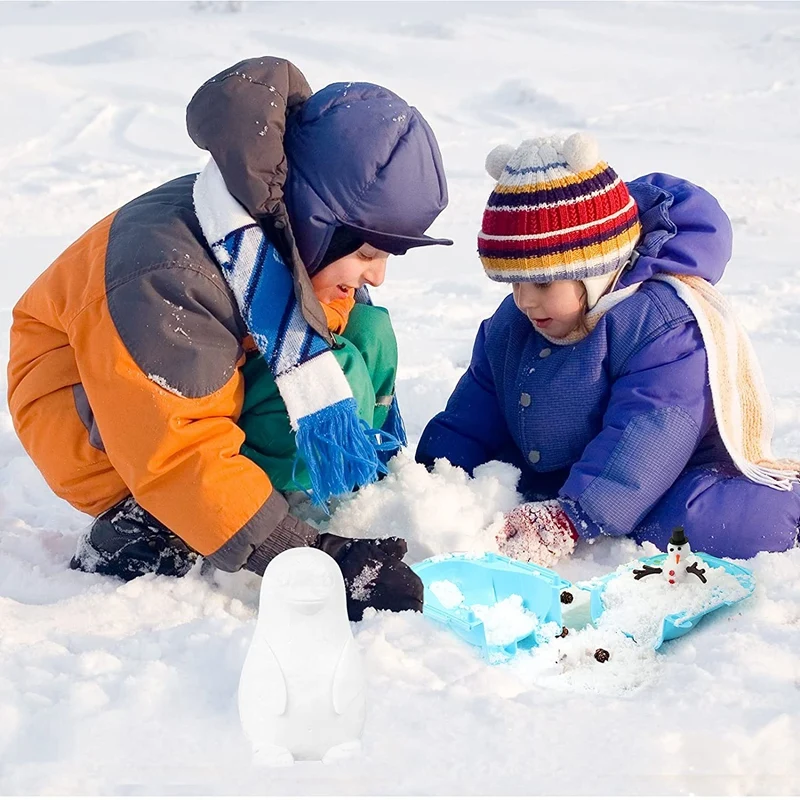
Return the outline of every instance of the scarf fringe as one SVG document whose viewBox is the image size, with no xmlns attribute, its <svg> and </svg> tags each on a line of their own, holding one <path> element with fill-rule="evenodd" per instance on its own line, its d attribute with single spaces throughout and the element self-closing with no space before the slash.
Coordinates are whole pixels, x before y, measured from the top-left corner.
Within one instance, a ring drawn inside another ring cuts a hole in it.
<svg viewBox="0 0 800 800">
<path fill-rule="evenodd" d="M 755 465 L 746 462 L 741 465 L 737 464 L 737 468 L 751 481 L 782 491 L 791 491 L 794 483 L 800 481 L 800 465 L 792 466 L 778 466 L 787 462 L 767 462 L 770 466 L 766 466 L 762 463 Z"/>
<path fill-rule="evenodd" d="M 298 420 L 296 439 L 298 452 L 306 463 L 312 487 L 314 504 L 325 505 L 329 498 L 347 493 L 358 487 L 374 482 L 380 472 L 385 472 L 385 468 L 379 459 L 377 449 L 365 433 L 358 415 L 356 401 L 351 397 L 319 410 Z"/>
</svg>

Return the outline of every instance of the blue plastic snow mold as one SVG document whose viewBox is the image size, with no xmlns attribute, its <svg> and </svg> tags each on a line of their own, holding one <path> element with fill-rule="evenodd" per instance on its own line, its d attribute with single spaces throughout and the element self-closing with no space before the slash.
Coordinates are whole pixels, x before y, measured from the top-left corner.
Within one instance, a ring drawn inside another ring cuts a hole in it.
<svg viewBox="0 0 800 800">
<path fill-rule="evenodd" d="M 703 617 L 723 607 L 734 605 L 752 594 L 755 588 L 755 579 L 751 571 L 729 561 L 698 552 L 692 554 L 711 568 L 721 567 L 736 578 L 747 591 L 745 595 L 735 600 L 721 601 L 698 614 L 688 617 L 679 612 L 664 618 L 661 635 L 654 644 L 654 649 L 659 649 L 664 642 L 684 635 L 694 628 Z M 616 571 L 605 576 L 575 585 L 591 592 L 590 611 L 593 623 L 597 623 L 604 610 L 602 597 L 605 587 L 612 579 L 625 572 L 629 572 L 639 563 L 647 565 L 660 566 L 666 558 L 666 554 L 661 554 L 624 565 Z"/>
<path fill-rule="evenodd" d="M 519 651 L 538 646 L 540 639 L 536 632 L 546 623 L 561 625 L 560 592 L 571 584 L 551 570 L 532 564 L 517 561 L 495 554 L 453 553 L 433 557 L 411 566 L 423 582 L 425 590 L 423 612 L 426 616 L 447 627 L 464 640 L 480 649 L 483 656 L 489 663 L 499 663 L 509 660 Z M 513 595 L 521 596 L 525 609 L 535 614 L 539 621 L 539 627 L 524 637 L 503 645 L 488 643 L 483 623 L 469 607 L 477 604 L 491 606 Z M 459 589 L 464 598 L 460 605 L 449 608 L 445 607 L 430 589 L 431 582 L 449 581 Z"/>
</svg>

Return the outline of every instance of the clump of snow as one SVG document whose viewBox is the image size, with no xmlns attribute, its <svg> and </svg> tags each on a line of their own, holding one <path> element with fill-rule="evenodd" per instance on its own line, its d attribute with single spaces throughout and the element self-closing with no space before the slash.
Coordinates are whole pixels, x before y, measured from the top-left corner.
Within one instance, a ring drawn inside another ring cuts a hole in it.
<svg viewBox="0 0 800 800">
<path fill-rule="evenodd" d="M 180 397 L 185 397 L 178 389 L 174 387 L 162 376 L 151 373 L 150 372 L 147 377 L 151 381 L 155 383 L 162 388 L 171 393 Z"/>
<path fill-rule="evenodd" d="M 536 629 L 539 623 L 538 617 L 524 606 L 522 598 L 518 595 L 512 595 L 492 605 L 475 604 L 470 607 L 473 612 L 483 623 L 487 644 L 492 645 L 505 645 L 526 637 Z"/>
<path fill-rule="evenodd" d="M 637 643 L 652 647 L 660 636 L 664 619 L 678 613 L 678 621 L 703 613 L 722 603 L 732 603 L 746 596 L 748 591 L 736 577 L 721 567 L 710 567 L 699 561 L 700 568 L 705 568 L 706 584 L 690 575 L 672 586 L 659 574 L 635 580 L 632 572 L 626 570 L 608 582 L 603 592 L 604 611 L 599 621 L 599 627 L 605 630 L 616 629 L 631 635 Z M 640 568 L 643 564 L 637 561 L 632 568 Z"/>
<path fill-rule="evenodd" d="M 526 608 L 521 596 L 514 594 L 493 604 L 473 604 L 466 607 L 464 595 L 456 584 L 448 580 L 432 581 L 427 589 L 434 594 L 444 608 L 453 609 L 461 607 L 468 608 L 483 624 L 487 645 L 505 645 L 523 639 L 539 627 L 539 620 L 536 614 Z"/>
<path fill-rule="evenodd" d="M 365 565 L 361 571 L 353 580 L 350 585 L 350 593 L 353 599 L 360 601 L 368 601 L 371 596 L 372 588 L 380 573 L 382 565 L 377 561 L 371 561 Z"/>
<path fill-rule="evenodd" d="M 75 558 L 82 565 L 82 569 L 87 572 L 94 572 L 101 561 L 100 553 L 95 549 L 91 543 L 90 534 L 91 527 L 87 527 L 80 535 L 77 542 Z"/>
<path fill-rule="evenodd" d="M 337 506 L 328 527 L 331 532 L 350 537 L 381 537 L 398 536 L 406 539 L 409 547 L 407 560 L 412 563 L 437 554 L 460 551 L 477 552 L 498 551 L 494 536 L 502 523 L 503 515 L 521 502 L 522 497 L 515 491 L 520 472 L 516 467 L 496 461 L 477 467 L 472 478 L 464 470 L 452 466 L 445 460 L 439 460 L 431 472 L 414 461 L 411 452 L 402 451 L 389 463 L 389 474 L 380 481 L 364 488 Z"/>
<path fill-rule="evenodd" d="M 508 667 L 521 679 L 535 685 L 554 690 L 613 696 L 624 696 L 635 692 L 656 681 L 662 672 L 662 657 L 652 648 L 642 647 L 618 630 L 588 627 L 578 631 L 570 629 L 567 636 L 554 637 L 531 650 L 520 652 Z M 598 649 L 605 649 L 611 656 L 606 663 L 599 663 L 594 656 Z"/>
<path fill-rule="evenodd" d="M 445 580 L 440 580 L 429 583 L 428 590 L 433 593 L 442 606 L 447 609 L 455 608 L 461 605 L 465 599 L 463 594 L 456 584 L 451 581 Z"/>
</svg>

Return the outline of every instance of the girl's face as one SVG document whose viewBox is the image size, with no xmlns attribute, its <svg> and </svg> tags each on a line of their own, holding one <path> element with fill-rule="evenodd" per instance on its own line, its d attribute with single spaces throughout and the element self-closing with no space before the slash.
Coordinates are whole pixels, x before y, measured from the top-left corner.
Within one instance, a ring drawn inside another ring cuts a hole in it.
<svg viewBox="0 0 800 800">
<path fill-rule="evenodd" d="M 317 297 L 321 303 L 327 304 L 353 295 L 354 291 L 364 285 L 379 286 L 384 282 L 388 253 L 365 243 L 356 251 L 329 264 L 311 277 L 312 286 Z"/>
<path fill-rule="evenodd" d="M 585 312 L 585 288 L 580 281 L 568 280 L 560 280 L 549 283 L 517 282 L 513 283 L 513 294 L 516 305 L 528 318 L 537 330 L 543 331 L 553 338 L 563 338 L 578 328 Z"/>
</svg>

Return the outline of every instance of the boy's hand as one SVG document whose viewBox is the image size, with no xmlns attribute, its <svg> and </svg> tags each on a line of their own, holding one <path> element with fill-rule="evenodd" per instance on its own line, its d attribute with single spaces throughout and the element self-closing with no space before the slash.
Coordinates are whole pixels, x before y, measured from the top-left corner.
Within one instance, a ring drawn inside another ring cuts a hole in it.
<svg viewBox="0 0 800 800">
<path fill-rule="evenodd" d="M 318 547 L 336 560 L 343 574 L 347 596 L 348 617 L 353 621 L 361 620 L 365 608 L 372 607 L 378 610 L 402 611 L 406 610 L 421 611 L 423 603 L 423 585 L 420 579 L 402 560 L 407 551 L 407 543 L 402 539 L 394 537 L 383 539 L 351 539 L 324 532 L 319 537 Z"/>
<path fill-rule="evenodd" d="M 542 502 L 531 502 L 520 505 L 506 515 L 504 525 L 496 537 L 500 553 L 514 559 L 538 564 L 545 567 L 551 567 L 561 558 L 572 553 L 578 536 L 577 532 L 558 501 L 551 500 Z"/>
</svg>

